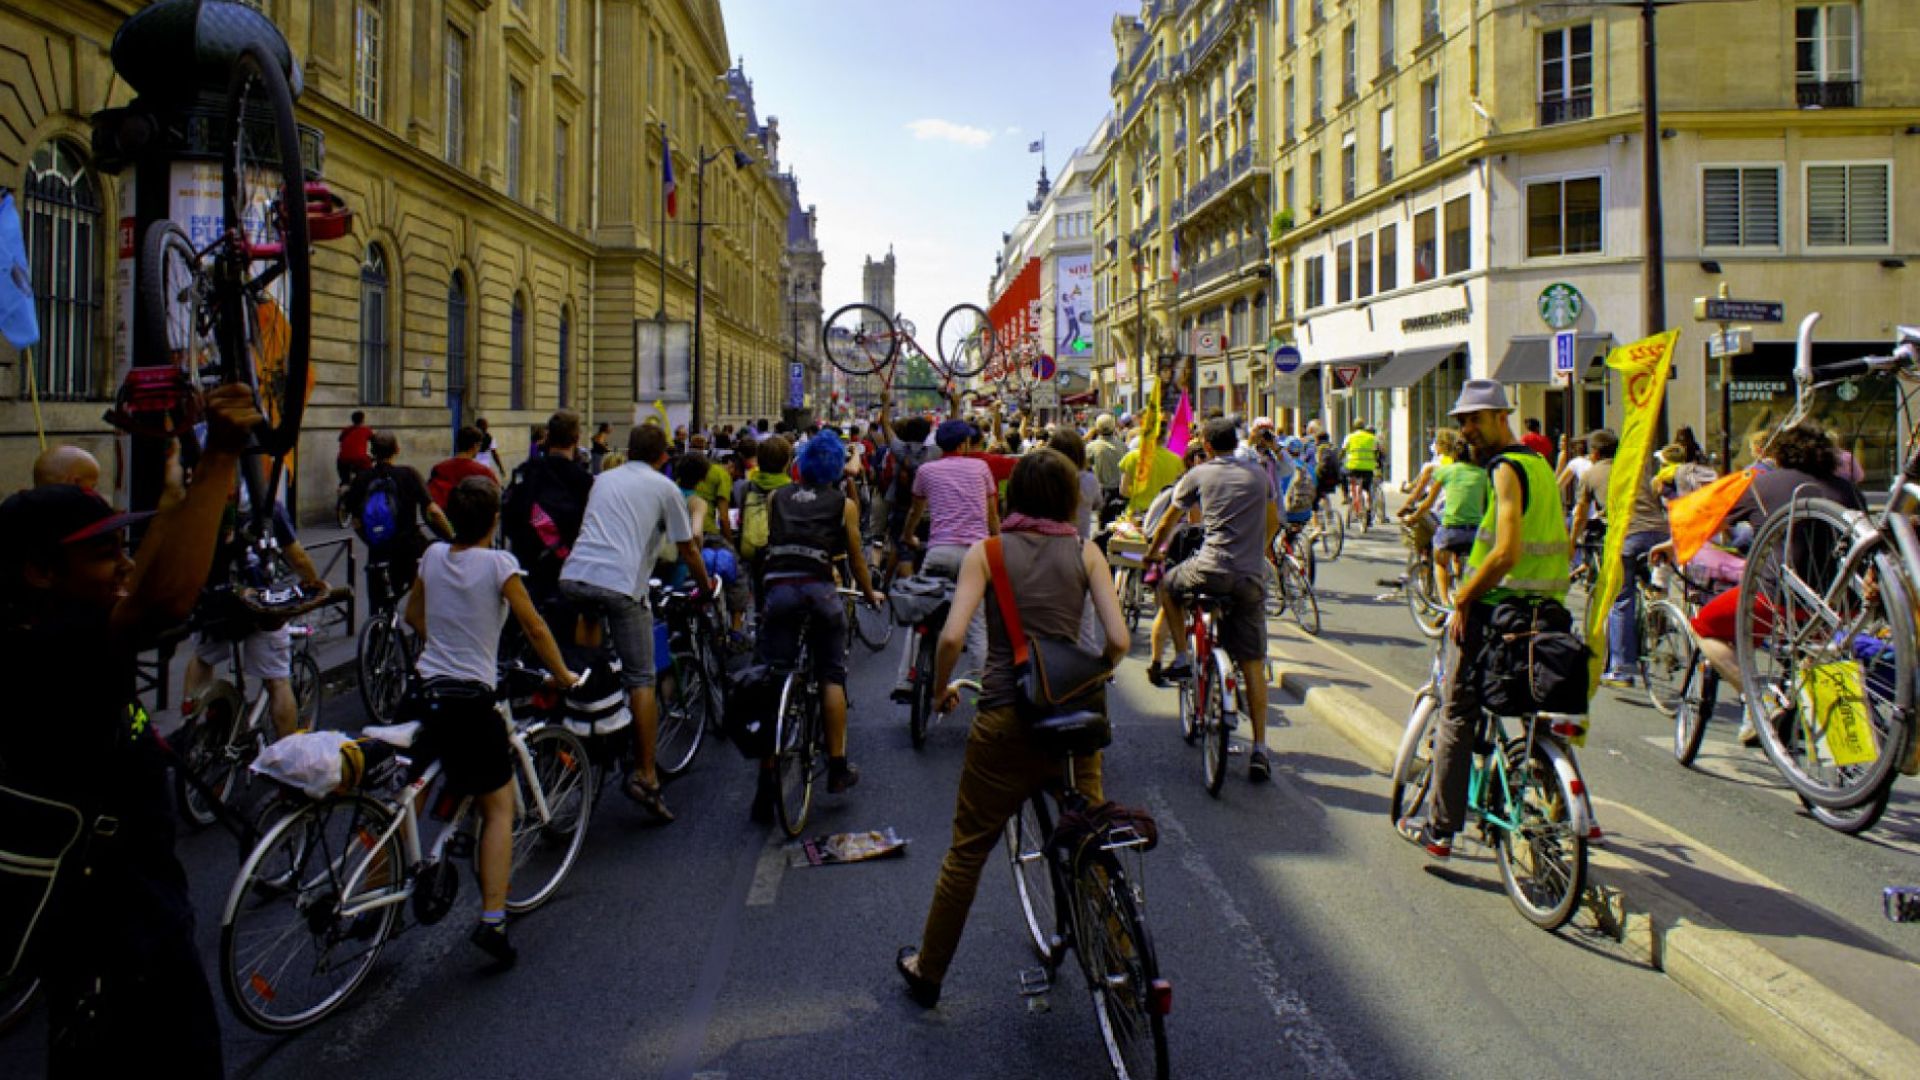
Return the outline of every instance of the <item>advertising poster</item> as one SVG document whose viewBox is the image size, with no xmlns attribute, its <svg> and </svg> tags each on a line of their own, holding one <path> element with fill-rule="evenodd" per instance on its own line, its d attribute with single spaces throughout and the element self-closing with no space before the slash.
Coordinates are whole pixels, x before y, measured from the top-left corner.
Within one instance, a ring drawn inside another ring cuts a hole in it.
<svg viewBox="0 0 1920 1080">
<path fill-rule="evenodd" d="M 1092 255 L 1082 254 L 1061 257 L 1056 262 L 1056 291 L 1055 355 L 1062 358 L 1084 357 L 1091 354 L 1092 348 L 1089 312 L 1092 289 Z"/>
</svg>

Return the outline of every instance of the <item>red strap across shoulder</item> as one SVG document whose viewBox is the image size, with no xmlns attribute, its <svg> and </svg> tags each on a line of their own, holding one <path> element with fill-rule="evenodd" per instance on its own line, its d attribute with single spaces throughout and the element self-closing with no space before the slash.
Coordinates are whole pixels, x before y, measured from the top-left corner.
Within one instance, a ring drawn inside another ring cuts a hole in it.
<svg viewBox="0 0 1920 1080">
<path fill-rule="evenodd" d="M 1013 589 L 1005 564 L 1002 538 L 996 535 L 987 539 L 983 545 L 998 604 L 1013 650 L 1013 659 L 1016 669 L 1028 662 L 1028 644 L 1013 595 Z"/>
</svg>

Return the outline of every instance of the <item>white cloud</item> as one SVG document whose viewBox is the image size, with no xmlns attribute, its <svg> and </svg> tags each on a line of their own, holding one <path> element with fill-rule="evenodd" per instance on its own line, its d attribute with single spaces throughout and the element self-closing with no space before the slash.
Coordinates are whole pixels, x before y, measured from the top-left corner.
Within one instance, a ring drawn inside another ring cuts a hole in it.
<svg viewBox="0 0 1920 1080">
<path fill-rule="evenodd" d="M 1005 128 L 1005 134 L 1011 136 L 1020 134 L 1022 130 L 1020 126 L 1016 125 L 1012 125 Z"/>
<path fill-rule="evenodd" d="M 906 126 L 917 139 L 946 141 L 973 148 L 985 147 L 994 136 L 989 130 L 936 118 L 925 118 L 909 122 Z"/>
</svg>

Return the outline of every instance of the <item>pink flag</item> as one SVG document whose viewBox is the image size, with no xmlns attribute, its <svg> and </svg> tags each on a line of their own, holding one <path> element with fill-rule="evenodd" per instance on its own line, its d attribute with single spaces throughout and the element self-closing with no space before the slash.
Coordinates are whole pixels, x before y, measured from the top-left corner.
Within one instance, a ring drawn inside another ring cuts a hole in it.
<svg viewBox="0 0 1920 1080">
<path fill-rule="evenodd" d="M 1183 390 L 1170 425 L 1166 447 L 1176 455 L 1184 458 L 1190 441 L 1192 421 L 1192 409 L 1187 393 Z"/>
</svg>

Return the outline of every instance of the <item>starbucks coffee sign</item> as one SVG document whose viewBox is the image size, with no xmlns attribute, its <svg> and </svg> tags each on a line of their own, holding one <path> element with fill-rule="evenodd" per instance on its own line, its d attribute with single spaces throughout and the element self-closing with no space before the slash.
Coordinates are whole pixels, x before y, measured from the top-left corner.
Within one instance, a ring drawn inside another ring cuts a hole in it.
<svg viewBox="0 0 1920 1080">
<path fill-rule="evenodd" d="M 1540 316 L 1547 326 L 1556 331 L 1572 329 L 1584 309 L 1584 299 L 1576 288 L 1566 283 L 1554 283 L 1543 290 L 1538 299 L 1538 309 Z"/>
</svg>

